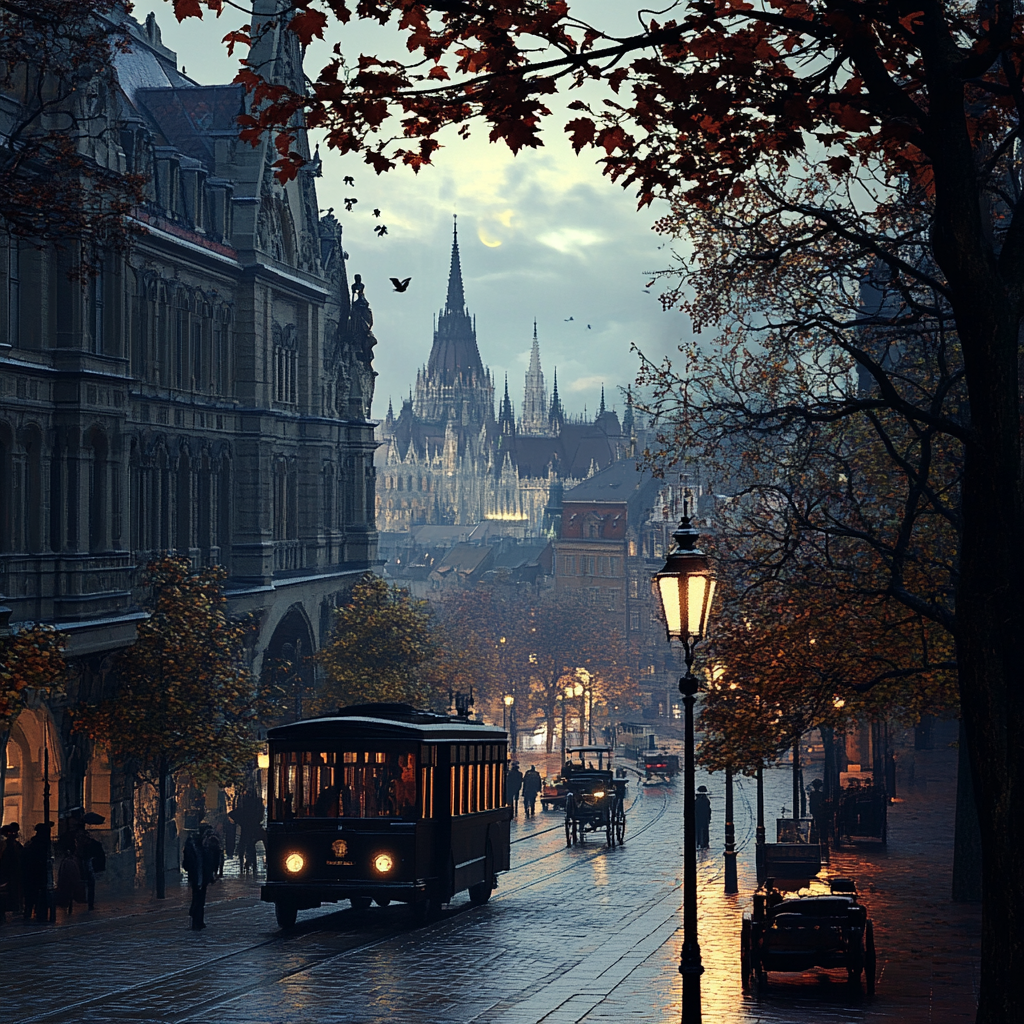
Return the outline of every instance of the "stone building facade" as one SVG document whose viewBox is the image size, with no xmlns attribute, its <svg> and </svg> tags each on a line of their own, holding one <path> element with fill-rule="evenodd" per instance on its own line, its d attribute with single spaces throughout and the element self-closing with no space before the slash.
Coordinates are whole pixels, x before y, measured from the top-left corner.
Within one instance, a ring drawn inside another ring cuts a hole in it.
<svg viewBox="0 0 1024 1024">
<path fill-rule="evenodd" d="M 13 610 L 12 622 L 53 622 L 70 635 L 71 700 L 103 693 L 114 652 L 131 642 L 140 616 L 139 572 L 153 556 L 171 551 L 227 568 L 230 611 L 254 614 L 260 628 L 251 652 L 253 670 L 284 649 L 309 654 L 322 644 L 334 608 L 355 578 L 376 564 L 372 314 L 360 284 L 350 290 L 339 221 L 318 215 L 316 156 L 285 186 L 273 176 L 276 151 L 267 139 L 255 148 L 239 140 L 236 119 L 249 102 L 239 85 L 203 86 L 184 76 L 151 14 L 144 26 L 129 20 L 130 51 L 116 54 L 116 88 L 104 93 L 106 130 L 82 156 L 112 170 L 144 175 L 148 200 L 134 218 L 137 236 L 129 254 L 105 257 L 96 276 L 70 274 L 68 253 L 0 234 L 0 594 Z M 42 820 L 40 752 L 47 745 L 60 809 L 81 804 L 104 815 L 111 830 L 106 843 L 112 873 L 134 874 L 138 840 L 128 791 L 83 739 L 74 735 L 63 709 L 40 706 L 22 713 L 8 744 L 7 819 Z M 276 80 L 304 89 L 299 39 L 270 17 L 273 0 L 257 0 L 252 59 Z M 298 131 L 293 148 L 310 158 L 305 132 Z"/>
<path fill-rule="evenodd" d="M 453 238 L 446 304 L 437 317 L 428 363 L 418 371 L 415 384 L 396 417 L 391 405 L 381 428 L 382 443 L 376 457 L 380 479 L 377 496 L 377 522 L 381 531 L 405 533 L 425 524 L 457 526 L 490 521 L 500 523 L 505 534 L 526 538 L 552 532 L 548 510 L 554 496 L 630 453 L 633 410 L 629 407 L 621 424 L 615 412 L 605 409 L 604 393 L 596 420 L 573 420 L 564 414 L 555 377 L 549 402 L 542 372 L 536 322 L 521 414 L 517 421 L 506 381 L 496 416 L 494 380 L 480 357 L 475 320 L 466 306 L 457 229 Z"/>
</svg>

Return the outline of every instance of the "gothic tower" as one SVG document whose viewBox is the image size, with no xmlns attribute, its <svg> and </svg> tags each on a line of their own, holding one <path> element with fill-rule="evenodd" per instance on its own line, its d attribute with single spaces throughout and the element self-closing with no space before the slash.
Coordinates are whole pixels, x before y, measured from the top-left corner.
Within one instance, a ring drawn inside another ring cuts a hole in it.
<svg viewBox="0 0 1024 1024">
<path fill-rule="evenodd" d="M 489 372 L 483 366 L 477 345 L 475 324 L 465 304 L 456 222 L 454 229 L 446 304 L 438 316 L 427 366 L 417 379 L 414 407 L 416 416 L 430 422 L 455 421 L 480 428 L 494 422 L 493 387 Z"/>
<path fill-rule="evenodd" d="M 548 433 L 548 400 L 540 363 L 540 357 L 537 333 L 537 324 L 535 318 L 533 329 L 533 341 L 529 369 L 526 375 L 523 404 L 520 425 L 520 432 L 525 435 L 544 435 Z"/>
</svg>

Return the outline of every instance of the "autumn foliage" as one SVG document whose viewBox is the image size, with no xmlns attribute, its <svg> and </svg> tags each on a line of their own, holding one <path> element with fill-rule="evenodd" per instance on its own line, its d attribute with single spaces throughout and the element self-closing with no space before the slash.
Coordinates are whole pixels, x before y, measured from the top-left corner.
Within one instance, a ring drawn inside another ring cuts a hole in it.
<svg viewBox="0 0 1024 1024">
<path fill-rule="evenodd" d="M 30 691 L 44 697 L 58 696 L 64 690 L 67 672 L 64 653 L 68 640 L 68 636 L 49 626 L 38 624 L 16 631 L 6 644 L 0 643 L 0 734 L 8 732 L 22 710 Z"/>
<path fill-rule="evenodd" d="M 254 686 L 243 657 L 248 626 L 227 618 L 223 585 L 226 574 L 222 567 L 193 569 L 187 558 L 166 557 L 147 566 L 146 582 L 152 593 L 151 615 L 138 626 L 138 639 L 117 659 L 117 693 L 96 705 L 80 707 L 75 714 L 76 728 L 98 741 L 134 774 L 156 785 L 162 776 L 185 771 L 191 778 L 229 783 L 241 778 L 259 748 L 255 733 Z"/>
</svg>

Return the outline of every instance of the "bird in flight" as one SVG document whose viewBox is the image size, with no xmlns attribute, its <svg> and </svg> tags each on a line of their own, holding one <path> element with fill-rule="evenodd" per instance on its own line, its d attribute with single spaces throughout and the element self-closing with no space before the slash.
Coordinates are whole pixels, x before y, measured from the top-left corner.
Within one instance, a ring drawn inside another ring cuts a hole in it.
<svg viewBox="0 0 1024 1024">
<path fill-rule="evenodd" d="M 380 208 L 379 210 L 375 208 L 372 212 L 374 217 L 379 218 L 381 214 Z"/>
<path fill-rule="evenodd" d="M 588 331 L 590 329 L 592 329 L 590 324 L 588 324 L 587 327 Z"/>
<path fill-rule="evenodd" d="M 379 225 L 374 228 L 374 232 L 380 237 L 387 234 L 387 227 L 384 225 Z"/>
<path fill-rule="evenodd" d="M 351 176 L 345 176 L 343 179 L 343 184 L 350 186 L 354 186 L 354 178 Z"/>
<path fill-rule="evenodd" d="M 566 318 L 564 322 L 569 322 L 574 320 L 574 317 L 572 316 L 568 317 L 570 318 Z"/>
<path fill-rule="evenodd" d="M 393 285 L 396 292 L 405 292 L 409 285 L 411 278 L 405 278 L 403 281 L 395 277 L 390 278 L 390 280 Z"/>
</svg>

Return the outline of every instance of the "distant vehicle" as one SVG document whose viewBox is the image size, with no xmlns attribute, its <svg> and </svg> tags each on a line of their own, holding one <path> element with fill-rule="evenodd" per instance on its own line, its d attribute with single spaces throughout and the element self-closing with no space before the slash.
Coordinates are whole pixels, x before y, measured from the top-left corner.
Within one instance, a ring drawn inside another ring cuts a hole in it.
<svg viewBox="0 0 1024 1024">
<path fill-rule="evenodd" d="M 865 908 L 858 900 L 855 886 L 850 879 L 833 879 L 829 890 L 805 895 L 784 894 L 774 887 L 774 880 L 770 878 L 755 892 L 753 912 L 744 912 L 741 931 L 741 979 L 745 990 L 754 981 L 763 986 L 767 983 L 769 972 L 799 972 L 814 968 L 846 968 L 848 984 L 858 986 L 863 972 L 868 994 L 874 994 L 876 972 L 876 955 L 872 923 Z"/>
<path fill-rule="evenodd" d="M 603 832 L 608 846 L 623 843 L 626 825 L 624 802 L 627 780 L 614 778 L 611 765 L 613 750 L 609 747 L 580 746 L 567 749 L 568 760 L 563 768 L 563 778 L 567 791 L 564 801 L 566 841 L 568 846 L 584 843 L 587 833 Z M 573 761 L 574 755 L 580 759 Z"/>
<path fill-rule="evenodd" d="M 888 797 L 883 787 L 873 784 L 872 776 L 865 772 L 845 779 L 846 785 L 840 789 L 835 822 L 835 837 L 837 846 L 846 842 L 877 841 L 883 846 L 887 844 L 887 819 Z"/>
<path fill-rule="evenodd" d="M 670 782 L 680 771 L 679 759 L 678 755 L 672 755 L 662 752 L 655 751 L 644 753 L 640 767 L 644 772 L 646 782 L 658 778 L 665 782 Z"/>
<path fill-rule="evenodd" d="M 261 891 L 262 901 L 274 903 L 278 924 L 283 928 L 294 926 L 298 911 L 345 899 L 356 909 L 398 901 L 410 904 L 419 919 L 436 913 L 454 894 L 467 889 L 472 903 L 484 904 L 510 862 L 510 810 L 505 801 L 506 731 L 413 708 L 403 704 L 366 704 L 341 709 L 336 716 L 298 722 L 269 730 L 270 764 L 268 781 L 267 880 Z"/>
</svg>

